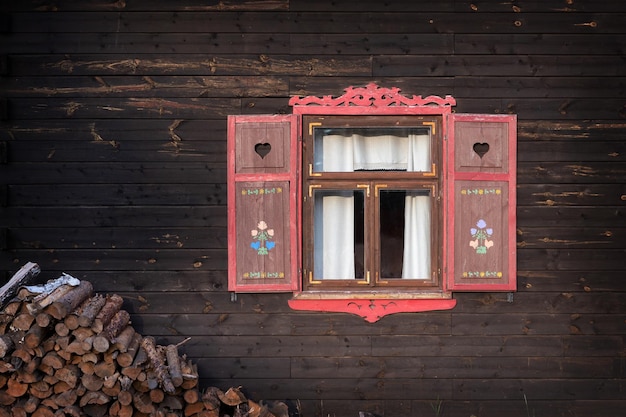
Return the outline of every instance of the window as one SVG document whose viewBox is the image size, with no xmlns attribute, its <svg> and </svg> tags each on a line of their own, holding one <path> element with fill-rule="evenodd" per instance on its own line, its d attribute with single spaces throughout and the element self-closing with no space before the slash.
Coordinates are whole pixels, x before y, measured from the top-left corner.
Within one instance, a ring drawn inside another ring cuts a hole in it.
<svg viewBox="0 0 626 417">
<path fill-rule="evenodd" d="M 293 292 L 289 304 L 293 309 L 353 313 L 373 322 L 388 314 L 448 309 L 455 307 L 454 291 L 515 291 L 516 285 L 515 232 L 516 116 L 510 115 L 453 114 L 454 98 L 403 96 L 398 88 L 383 88 L 371 83 L 365 87 L 348 87 L 344 96 L 292 97 L 293 115 L 228 116 L 228 240 L 229 290 L 236 292 Z"/>
<path fill-rule="evenodd" d="M 304 289 L 308 291 L 349 288 L 353 291 L 410 288 L 419 287 L 440 290 L 439 263 L 442 258 L 440 239 L 442 217 L 440 204 L 441 180 L 440 170 L 441 140 L 441 117 L 347 116 L 305 116 L 303 140 L 303 260 L 305 284 Z"/>
</svg>

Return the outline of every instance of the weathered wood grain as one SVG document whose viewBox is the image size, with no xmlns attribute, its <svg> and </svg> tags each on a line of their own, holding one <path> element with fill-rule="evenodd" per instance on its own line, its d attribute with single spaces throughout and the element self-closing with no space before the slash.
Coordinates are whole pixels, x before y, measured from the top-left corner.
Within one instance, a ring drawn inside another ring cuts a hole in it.
<svg viewBox="0 0 626 417">
<path fill-rule="evenodd" d="M 135 57 L 124 54 L 102 54 L 93 53 L 60 56 L 52 54 L 24 55 L 10 55 L 9 64 L 12 72 L 30 76 L 43 75 L 96 75 L 100 76 L 111 75 L 147 75 L 151 76 L 172 74 L 181 75 L 228 75 L 235 76 L 258 75 L 341 76 L 371 76 L 372 59 L 368 56 L 359 57 L 349 56 L 325 56 L 257 55 L 145 54 Z"/>
</svg>

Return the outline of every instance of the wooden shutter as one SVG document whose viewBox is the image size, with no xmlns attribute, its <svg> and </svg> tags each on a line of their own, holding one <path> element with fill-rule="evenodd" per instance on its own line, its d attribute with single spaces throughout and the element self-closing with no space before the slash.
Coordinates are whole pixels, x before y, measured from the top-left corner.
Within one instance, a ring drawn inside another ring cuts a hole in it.
<svg viewBox="0 0 626 417">
<path fill-rule="evenodd" d="M 299 197 L 297 178 L 298 148 L 297 115 L 265 116 L 228 116 L 228 285 L 231 292 L 274 292 L 298 290 L 300 281 L 297 274 L 298 262 L 298 223 L 297 208 Z"/>
<path fill-rule="evenodd" d="M 450 114 L 446 155 L 447 159 L 446 178 L 447 197 L 446 215 L 446 236 L 453 236 L 447 240 L 445 258 L 448 291 L 511 291 L 516 289 L 516 115 L 494 115 Z"/>
</svg>

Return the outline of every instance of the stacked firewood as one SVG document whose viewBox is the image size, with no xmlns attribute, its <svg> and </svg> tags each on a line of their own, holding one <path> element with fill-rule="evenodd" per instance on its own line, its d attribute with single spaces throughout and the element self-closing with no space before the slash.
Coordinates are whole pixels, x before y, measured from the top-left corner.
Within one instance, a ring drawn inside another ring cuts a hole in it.
<svg viewBox="0 0 626 417">
<path fill-rule="evenodd" d="M 132 326 L 129 313 L 122 308 L 123 300 L 119 295 L 94 295 L 91 283 L 66 275 L 38 287 L 23 286 L 22 282 L 39 273 L 37 264 L 28 263 L 0 291 L 0 301 L 4 305 L 0 315 L 0 417 L 8 416 L 23 417 L 81 416 L 104 417 L 161 416 L 165 417 L 180 416 L 221 417 L 225 416 L 274 417 L 267 405 L 247 399 L 238 388 L 231 388 L 224 392 L 215 387 L 200 391 L 197 367 L 183 356 L 179 356 L 178 345 L 159 346 L 152 337 L 142 337 Z"/>
</svg>

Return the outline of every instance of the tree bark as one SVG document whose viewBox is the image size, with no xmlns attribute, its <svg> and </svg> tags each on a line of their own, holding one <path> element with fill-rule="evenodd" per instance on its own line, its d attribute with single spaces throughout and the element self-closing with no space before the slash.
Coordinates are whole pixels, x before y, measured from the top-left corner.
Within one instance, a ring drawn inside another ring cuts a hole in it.
<svg viewBox="0 0 626 417">
<path fill-rule="evenodd" d="M 7 283 L 0 288 L 0 307 L 4 307 L 7 301 L 14 297 L 17 292 L 18 288 L 28 282 L 32 278 L 36 276 L 40 273 L 40 268 L 38 264 L 30 262 L 28 262 L 15 274 L 12 277 Z"/>
</svg>

